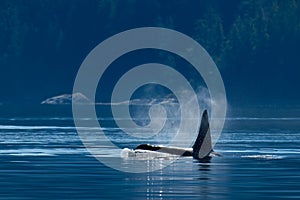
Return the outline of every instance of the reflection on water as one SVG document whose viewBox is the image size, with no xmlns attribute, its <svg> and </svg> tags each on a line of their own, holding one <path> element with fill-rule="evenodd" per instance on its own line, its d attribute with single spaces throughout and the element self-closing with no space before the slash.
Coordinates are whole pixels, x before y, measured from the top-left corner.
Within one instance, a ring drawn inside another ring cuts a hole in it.
<svg viewBox="0 0 300 200">
<path fill-rule="evenodd" d="M 80 141 L 77 134 L 70 124 L 64 125 L 64 119 L 60 120 L 58 124 L 52 123 L 51 127 L 47 128 L 47 119 L 37 122 L 39 119 L 34 119 L 37 126 L 26 127 L 23 122 L 20 128 L 18 123 L 6 125 L 0 119 L 0 199 L 114 199 L 226 199 L 300 199 L 300 173 L 299 169 L 300 161 L 300 119 L 296 118 L 286 119 L 282 122 L 277 120 L 267 119 L 244 119 L 231 119 L 214 150 L 221 153 L 222 157 L 215 157 L 209 161 L 201 162 L 188 157 L 180 158 L 168 167 L 151 173 L 133 174 L 116 171 L 102 164 L 88 153 Z M 123 146 L 135 146 L 139 143 L 135 141 L 124 140 Z M 134 160 L 122 160 L 124 167 L 131 165 Z M 112 136 L 117 135 L 118 130 L 107 130 Z"/>
</svg>

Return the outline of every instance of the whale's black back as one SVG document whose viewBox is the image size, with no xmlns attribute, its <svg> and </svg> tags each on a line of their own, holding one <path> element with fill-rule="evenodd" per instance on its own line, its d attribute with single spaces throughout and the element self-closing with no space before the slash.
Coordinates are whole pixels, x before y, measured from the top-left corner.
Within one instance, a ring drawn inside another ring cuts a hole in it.
<svg viewBox="0 0 300 200">
<path fill-rule="evenodd" d="M 198 159 L 202 159 L 208 156 L 212 150 L 211 139 L 209 126 L 208 115 L 207 110 L 205 110 L 202 115 L 199 131 L 192 150 L 183 149 L 174 147 L 158 146 L 156 146 L 148 144 L 142 144 L 136 147 L 135 150 L 142 150 L 155 151 L 172 154 L 184 156 L 193 156 L 193 158 Z"/>
</svg>

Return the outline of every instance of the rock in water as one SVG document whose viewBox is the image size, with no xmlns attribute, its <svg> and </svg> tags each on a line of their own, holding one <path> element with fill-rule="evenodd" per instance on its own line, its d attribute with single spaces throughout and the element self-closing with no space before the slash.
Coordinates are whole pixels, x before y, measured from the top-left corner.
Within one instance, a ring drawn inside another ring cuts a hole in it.
<svg viewBox="0 0 300 200">
<path fill-rule="evenodd" d="M 72 97 L 73 99 L 73 103 L 80 104 L 86 104 L 90 103 L 90 101 L 87 97 L 80 93 L 75 93 L 73 94 L 65 94 L 57 96 L 52 97 L 45 100 L 41 102 L 41 104 L 45 104 L 58 105 L 72 104 Z"/>
</svg>

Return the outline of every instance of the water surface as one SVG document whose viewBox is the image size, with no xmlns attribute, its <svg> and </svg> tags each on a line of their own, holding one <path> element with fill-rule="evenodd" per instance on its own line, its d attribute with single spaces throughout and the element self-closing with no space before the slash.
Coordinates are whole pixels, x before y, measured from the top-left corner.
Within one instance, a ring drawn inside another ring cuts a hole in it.
<svg viewBox="0 0 300 200">
<path fill-rule="evenodd" d="M 179 159 L 171 165 L 159 171 L 140 174 L 133 174 L 121 172 L 105 166 L 88 153 L 80 141 L 71 117 L 61 116 L 23 116 L 17 117 L 5 116 L 0 119 L 0 199 L 116 199 L 263 199 L 300 199 L 300 118 L 292 116 L 240 116 L 228 117 L 224 131 L 216 146 L 215 150 L 221 153 L 223 157 L 215 157 L 209 162 L 203 163 L 187 157 Z M 119 134 L 118 129 L 106 127 L 106 133 L 113 137 Z M 129 139 L 124 141 L 122 145 L 131 147 L 139 143 Z"/>
</svg>

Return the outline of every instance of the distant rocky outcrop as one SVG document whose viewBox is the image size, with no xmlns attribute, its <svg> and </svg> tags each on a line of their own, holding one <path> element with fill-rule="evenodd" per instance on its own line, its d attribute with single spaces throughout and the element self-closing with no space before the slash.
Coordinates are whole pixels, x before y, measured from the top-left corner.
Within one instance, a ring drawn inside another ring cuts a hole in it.
<svg viewBox="0 0 300 200">
<path fill-rule="evenodd" d="M 169 104 L 178 104 L 178 101 L 174 98 L 156 98 L 158 99 L 153 98 L 151 99 L 132 99 L 127 101 L 115 102 L 105 102 L 107 103 L 101 102 L 97 102 L 96 105 L 112 105 L 116 106 L 121 105 L 139 105 L 150 106 L 154 104 L 162 104 L 160 105 Z"/>
<path fill-rule="evenodd" d="M 156 98 L 136 99 L 132 99 L 127 101 L 117 102 L 96 102 L 95 105 L 104 105 L 104 106 L 108 105 L 112 105 L 116 106 L 121 105 L 139 105 L 150 106 L 154 104 L 159 104 L 163 105 L 172 104 L 178 104 L 178 103 L 177 99 L 169 97 L 166 97 L 162 98 Z M 84 95 L 80 93 L 76 93 L 72 94 L 64 94 L 57 96 L 52 97 L 45 100 L 41 102 L 41 104 L 60 105 L 65 105 L 72 104 L 72 100 L 73 98 L 73 103 L 78 104 L 91 104 L 92 102 Z"/>
<path fill-rule="evenodd" d="M 72 104 L 72 99 L 73 101 L 73 103 L 80 104 L 86 104 L 90 103 L 90 101 L 87 97 L 80 93 L 76 93 L 72 94 L 65 94 L 57 96 L 52 97 L 45 100 L 40 103 L 43 104 L 60 105 Z"/>
</svg>

